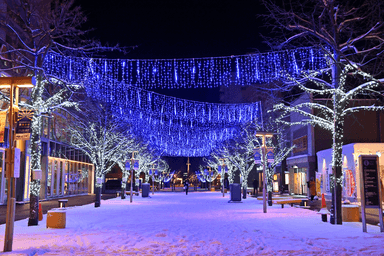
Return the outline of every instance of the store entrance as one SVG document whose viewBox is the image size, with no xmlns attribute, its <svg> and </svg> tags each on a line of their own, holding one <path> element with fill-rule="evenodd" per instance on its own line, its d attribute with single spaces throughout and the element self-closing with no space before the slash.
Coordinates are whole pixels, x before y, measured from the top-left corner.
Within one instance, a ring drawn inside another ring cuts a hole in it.
<svg viewBox="0 0 384 256">
<path fill-rule="evenodd" d="M 5 204 L 7 200 L 7 181 L 5 177 L 4 159 L 5 155 L 5 151 L 4 149 L 0 149 L 0 204 Z"/>
<path fill-rule="evenodd" d="M 294 168 L 296 169 L 294 172 L 294 194 L 302 195 L 306 195 L 307 193 L 307 177 L 306 168 Z"/>
</svg>

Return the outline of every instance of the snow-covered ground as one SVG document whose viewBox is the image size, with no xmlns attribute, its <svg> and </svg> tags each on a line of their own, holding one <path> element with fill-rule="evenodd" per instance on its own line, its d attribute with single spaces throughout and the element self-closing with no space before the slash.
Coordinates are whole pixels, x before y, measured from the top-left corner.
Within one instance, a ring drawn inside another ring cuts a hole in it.
<svg viewBox="0 0 384 256">
<path fill-rule="evenodd" d="M 341 225 L 332 225 L 321 221 L 321 216 L 312 211 L 288 206 L 282 208 L 276 205 L 268 208 L 268 213 L 263 213 L 262 202 L 250 197 L 241 203 L 228 203 L 229 193 L 224 199 L 219 192 L 193 192 L 188 194 L 166 192 L 168 193 L 157 193 L 151 198 L 134 197 L 134 202 L 130 204 L 128 196 L 124 201 L 119 198 L 103 201 L 100 208 L 94 208 L 93 204 L 67 209 L 67 224 L 65 229 L 46 229 L 46 214 L 38 226 L 27 228 L 27 219 L 15 222 L 13 252 L 4 255 L 254 255 L 258 254 L 265 255 L 384 255 L 384 233 L 380 233 L 379 227 L 368 225 L 368 233 L 363 233 L 361 223 L 345 223 Z M 0 247 L 4 244 L 5 225 L 0 225 Z"/>
</svg>

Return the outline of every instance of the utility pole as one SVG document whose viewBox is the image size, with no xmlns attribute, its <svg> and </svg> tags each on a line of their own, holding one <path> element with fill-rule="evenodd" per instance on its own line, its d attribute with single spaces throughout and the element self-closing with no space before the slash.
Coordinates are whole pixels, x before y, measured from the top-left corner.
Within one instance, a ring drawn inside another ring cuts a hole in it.
<svg viewBox="0 0 384 256">
<path fill-rule="evenodd" d="M 18 105 L 19 87 L 28 88 L 32 88 L 34 85 L 34 77 L 0 77 L 0 89 L 9 88 L 10 90 L 10 105 L 8 114 L 8 121 L 9 125 L 8 132 L 8 147 L 6 150 L 6 179 L 8 180 L 7 193 L 7 201 L 6 224 L 5 234 L 4 241 L 4 252 L 8 252 L 12 251 L 13 240 L 14 226 L 16 203 L 16 178 L 19 178 L 19 166 L 15 166 L 15 153 L 14 128 L 14 124 L 17 119 L 15 116 L 17 113 Z"/>
</svg>

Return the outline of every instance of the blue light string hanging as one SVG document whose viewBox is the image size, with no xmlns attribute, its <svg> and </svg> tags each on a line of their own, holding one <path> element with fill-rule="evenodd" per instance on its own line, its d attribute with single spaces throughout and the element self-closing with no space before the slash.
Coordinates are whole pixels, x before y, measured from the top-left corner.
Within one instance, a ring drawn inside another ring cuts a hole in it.
<svg viewBox="0 0 384 256">
<path fill-rule="evenodd" d="M 287 73 L 293 76 L 297 76 L 303 71 L 319 70 L 327 67 L 326 53 L 320 49 L 308 47 L 289 50 L 264 53 L 219 57 L 183 59 L 112 59 L 77 57 L 69 57 L 54 53 L 50 53 L 45 59 L 43 67 L 47 75 L 59 78 L 73 84 L 83 84 L 88 87 L 93 85 L 89 83 L 83 83 L 88 79 L 97 80 L 114 87 L 120 84 L 131 85 L 145 89 L 152 89 L 159 88 L 166 89 L 189 88 L 210 88 L 229 85 L 234 82 L 242 86 L 258 83 L 267 83 L 284 77 Z"/>
<path fill-rule="evenodd" d="M 260 122 L 260 102 L 248 103 L 228 104 L 200 102 L 176 98 L 149 91 L 131 86 L 127 86 L 121 83 L 114 87 L 111 87 L 110 84 L 105 84 L 98 81 L 90 79 L 86 82 L 94 85 L 85 87 L 88 96 L 98 101 L 112 104 L 120 108 L 119 112 L 128 110 L 129 111 L 135 110 L 151 115 L 152 118 L 157 119 L 161 122 L 170 122 L 177 123 L 182 126 L 192 126 L 201 125 L 209 127 L 213 125 L 225 127 L 242 124 L 248 122 L 255 121 Z"/>
<path fill-rule="evenodd" d="M 184 125 L 177 121 L 169 119 L 170 120 L 159 119 L 148 113 L 135 109 L 128 110 L 128 109 L 123 110 L 118 107 L 114 106 L 114 113 L 119 113 L 119 120 L 123 119 L 131 129 L 132 134 L 149 144 L 151 148 L 156 149 L 164 155 L 169 156 L 208 156 L 213 149 L 225 141 L 234 138 L 240 131 L 240 125 L 226 126 L 219 124 L 207 124 L 199 123 L 192 126 Z"/>
</svg>

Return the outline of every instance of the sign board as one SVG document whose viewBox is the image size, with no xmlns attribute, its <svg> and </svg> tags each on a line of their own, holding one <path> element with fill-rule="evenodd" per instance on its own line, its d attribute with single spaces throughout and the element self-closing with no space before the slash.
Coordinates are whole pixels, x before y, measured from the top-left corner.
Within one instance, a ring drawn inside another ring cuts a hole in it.
<svg viewBox="0 0 384 256">
<path fill-rule="evenodd" d="M 130 170 L 131 166 L 130 168 L 130 160 L 129 160 L 127 161 L 126 161 L 125 165 L 125 169 L 128 170 Z"/>
<path fill-rule="evenodd" d="M 273 163 L 274 161 L 274 152 L 273 148 L 268 148 L 267 151 L 267 159 L 268 163 Z"/>
<path fill-rule="evenodd" d="M 21 152 L 19 148 L 15 148 L 14 151 L 14 160 L 13 177 L 15 178 L 19 178 L 20 176 L 20 160 Z"/>
<path fill-rule="evenodd" d="M 134 170 L 138 170 L 139 168 L 139 160 L 134 160 L 134 167 L 133 165 L 134 169 Z"/>
<path fill-rule="evenodd" d="M 364 204 L 366 208 L 378 208 L 379 206 L 379 185 L 378 172 L 376 160 L 376 159 L 375 155 L 374 157 L 363 157 L 362 164 L 362 172 L 364 195 Z"/>
<path fill-rule="evenodd" d="M 31 123 L 34 113 L 34 111 L 32 110 L 20 110 L 18 113 L 17 123 L 16 127 L 15 140 L 28 140 L 30 139 L 31 127 Z"/>
<path fill-rule="evenodd" d="M 353 175 L 352 170 L 347 169 L 346 171 L 345 169 L 344 176 L 345 183 L 344 187 L 346 195 L 350 197 L 354 194 L 355 190 L 355 180 Z"/>
<path fill-rule="evenodd" d="M 4 141 L 5 126 L 6 120 L 6 111 L 0 111 L 0 143 L 3 143 Z"/>
<path fill-rule="evenodd" d="M 254 149 L 254 154 L 255 164 L 261 164 L 261 156 L 259 148 L 255 148 L 257 149 Z"/>
<path fill-rule="evenodd" d="M 363 228 L 363 232 L 367 232 L 366 217 L 365 212 L 365 208 L 374 208 L 378 209 L 379 213 L 380 227 L 380 231 L 384 233 L 383 217 L 383 213 L 382 209 L 380 180 L 379 157 L 375 155 L 359 155 L 359 162 L 360 172 L 362 179 L 361 186 L 361 207 Z"/>
<path fill-rule="evenodd" d="M 36 180 L 41 180 L 42 178 L 42 170 L 36 169 L 34 170 L 33 171 L 33 179 Z"/>
</svg>

